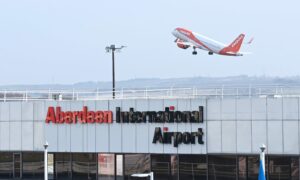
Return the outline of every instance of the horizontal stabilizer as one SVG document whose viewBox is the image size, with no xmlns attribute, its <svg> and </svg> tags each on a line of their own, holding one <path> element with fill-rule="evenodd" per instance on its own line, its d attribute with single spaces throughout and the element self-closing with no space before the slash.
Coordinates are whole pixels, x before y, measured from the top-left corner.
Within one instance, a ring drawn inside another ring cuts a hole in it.
<svg viewBox="0 0 300 180">
<path fill-rule="evenodd" d="M 247 43 L 247 44 L 251 44 L 253 42 L 254 38 L 253 36 Z"/>
</svg>

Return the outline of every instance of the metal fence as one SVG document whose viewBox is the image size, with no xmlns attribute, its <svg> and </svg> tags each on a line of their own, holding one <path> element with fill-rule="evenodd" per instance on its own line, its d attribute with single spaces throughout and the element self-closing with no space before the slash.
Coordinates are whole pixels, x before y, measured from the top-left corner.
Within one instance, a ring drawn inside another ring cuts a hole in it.
<svg viewBox="0 0 300 180">
<path fill-rule="evenodd" d="M 237 87 L 224 86 L 220 87 L 196 88 L 175 88 L 153 89 L 123 89 L 115 91 L 115 99 L 161 99 L 184 98 L 197 98 L 201 97 L 206 98 L 229 98 L 237 97 L 235 98 L 248 97 L 259 97 L 263 98 L 270 97 L 274 98 L 289 97 L 300 97 L 300 86 L 291 86 L 287 87 L 283 86 L 261 86 Z M 40 100 L 45 101 L 71 101 L 100 100 L 108 100 L 113 99 L 112 95 L 112 91 L 98 90 L 74 90 L 22 90 L 0 90 L 0 101 L 36 101 Z"/>
</svg>

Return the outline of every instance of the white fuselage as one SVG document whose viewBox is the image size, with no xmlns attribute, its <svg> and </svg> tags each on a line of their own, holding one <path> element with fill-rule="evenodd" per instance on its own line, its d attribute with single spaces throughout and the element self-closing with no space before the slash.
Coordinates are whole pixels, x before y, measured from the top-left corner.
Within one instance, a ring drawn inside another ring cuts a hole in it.
<svg viewBox="0 0 300 180">
<path fill-rule="evenodd" d="M 218 54 L 222 49 L 226 47 L 226 45 L 224 44 L 207 37 L 196 33 L 194 32 L 178 31 L 180 30 L 175 29 L 172 33 L 175 37 L 184 41 L 192 44 L 197 48 L 205 50 Z"/>
</svg>

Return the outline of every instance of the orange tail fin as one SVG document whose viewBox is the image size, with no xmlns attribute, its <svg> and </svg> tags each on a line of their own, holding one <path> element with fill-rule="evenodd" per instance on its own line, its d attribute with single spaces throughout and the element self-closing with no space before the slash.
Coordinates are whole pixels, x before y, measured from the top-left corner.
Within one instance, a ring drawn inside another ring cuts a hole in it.
<svg viewBox="0 0 300 180">
<path fill-rule="evenodd" d="M 245 36 L 244 34 L 240 34 L 229 46 L 228 45 L 226 49 L 231 52 L 235 52 L 234 53 L 238 52 L 242 44 L 243 40 Z"/>
</svg>

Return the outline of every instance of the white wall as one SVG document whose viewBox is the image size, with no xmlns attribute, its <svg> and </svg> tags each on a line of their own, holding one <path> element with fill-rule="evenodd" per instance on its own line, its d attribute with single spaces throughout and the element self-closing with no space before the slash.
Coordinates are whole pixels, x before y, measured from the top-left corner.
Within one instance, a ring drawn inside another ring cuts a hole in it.
<svg viewBox="0 0 300 180">
<path fill-rule="evenodd" d="M 49 142 L 49 152 L 113 152 L 136 153 L 169 153 L 192 154 L 221 153 L 258 154 L 261 143 L 265 143 L 267 147 L 267 153 L 272 154 L 299 154 L 300 149 L 299 142 L 299 98 L 249 98 L 203 99 L 167 99 L 95 101 L 78 101 L 58 102 L 54 101 L 32 102 L 0 102 L 0 151 L 42 151 L 45 140 Z M 163 111 L 165 107 L 174 106 L 175 110 L 186 111 L 198 110 L 198 106 L 204 106 L 204 123 L 186 124 L 188 123 L 151 123 L 129 124 L 120 124 L 115 122 L 111 124 L 46 124 L 45 121 L 47 111 L 49 106 L 61 106 L 63 111 L 72 110 L 82 110 L 82 106 L 88 106 L 89 110 L 110 110 L 115 112 L 115 107 L 121 107 L 123 111 L 128 111 L 131 106 L 137 111 Z M 204 134 L 204 145 L 197 144 L 193 145 L 188 145 L 180 144 L 177 149 L 171 144 L 153 144 L 152 141 L 155 127 L 168 127 L 170 131 L 190 132 L 195 131 L 199 128 L 203 128 Z"/>
</svg>

